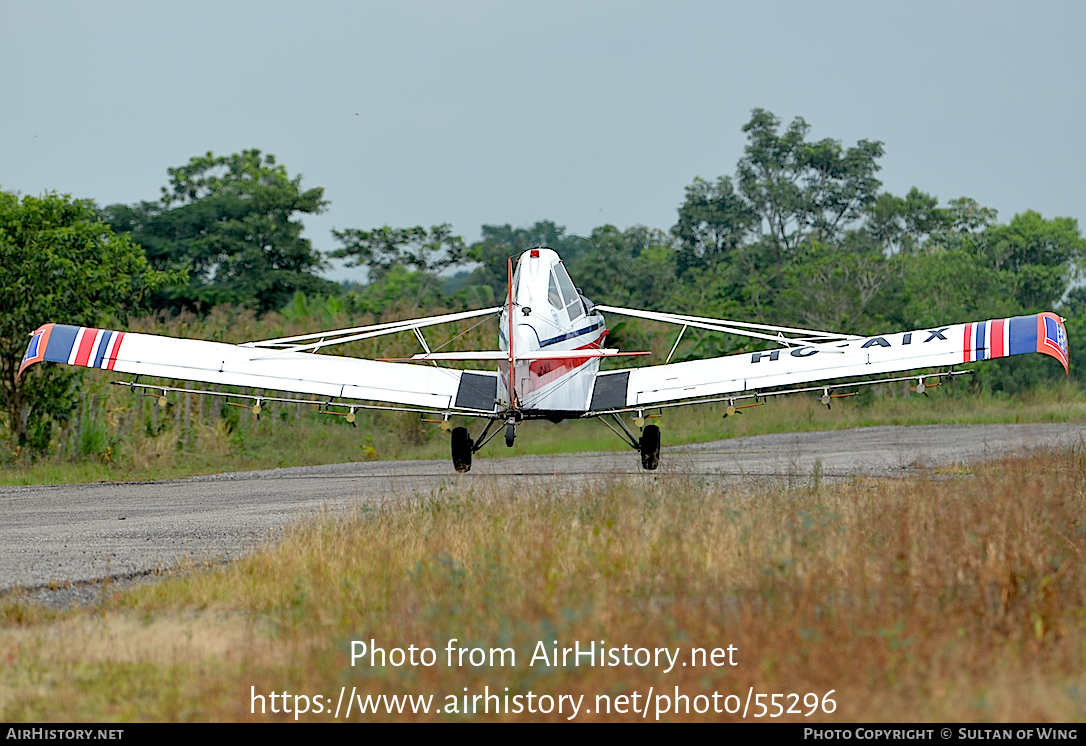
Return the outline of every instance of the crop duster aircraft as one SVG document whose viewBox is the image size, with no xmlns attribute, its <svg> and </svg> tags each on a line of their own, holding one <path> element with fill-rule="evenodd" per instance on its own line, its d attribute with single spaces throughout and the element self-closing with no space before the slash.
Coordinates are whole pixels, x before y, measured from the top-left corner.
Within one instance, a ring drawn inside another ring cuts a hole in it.
<svg viewBox="0 0 1086 746">
<path fill-rule="evenodd" d="M 727 402 L 727 414 L 764 403 L 767 396 L 819 390 L 827 407 L 841 389 L 883 382 L 914 380 L 916 393 L 969 370 L 954 370 L 960 364 L 1027 353 L 1049 354 L 1068 368 L 1067 336 L 1060 316 L 1049 313 L 934 327 L 868 337 L 729 320 L 594 305 L 577 290 L 555 251 L 541 247 L 525 251 L 515 263 L 510 258 L 508 292 L 504 306 L 235 345 L 47 323 L 33 332 L 18 374 L 40 361 L 99 368 L 137 375 L 134 381 L 115 382 L 157 394 L 164 405 L 167 393 L 186 391 L 245 399 L 258 415 L 264 402 L 316 402 L 327 412 L 342 414 L 353 424 L 357 408 L 398 409 L 439 415 L 443 429 L 451 430 L 451 454 L 456 471 L 469 471 L 474 454 L 504 429 L 506 445 L 513 446 L 519 422 L 597 417 L 638 452 L 644 469 L 657 469 L 660 456 L 660 428 L 645 421 L 650 410 L 701 402 Z M 608 332 L 602 312 L 671 323 L 681 328 L 665 363 L 601 372 L 602 359 L 647 352 L 623 352 L 603 346 Z M 431 352 L 422 331 L 429 326 L 495 315 L 499 317 L 499 350 L 472 352 Z M 687 328 L 726 333 L 772 343 L 773 349 L 677 363 L 669 362 Z M 375 360 L 320 354 L 326 347 L 412 330 L 425 351 L 409 359 Z M 143 376 L 320 396 L 320 401 L 277 396 L 222 394 L 138 382 Z M 450 428 L 449 415 L 479 418 L 487 422 L 475 439 L 465 427 Z M 447 364 L 468 361 L 492 361 L 497 369 L 490 372 L 456 370 Z M 836 378 L 867 377 L 860 383 L 832 383 Z M 903 375 L 907 372 L 944 367 L 944 372 Z M 637 436 L 622 417 L 631 414 Z"/>
</svg>

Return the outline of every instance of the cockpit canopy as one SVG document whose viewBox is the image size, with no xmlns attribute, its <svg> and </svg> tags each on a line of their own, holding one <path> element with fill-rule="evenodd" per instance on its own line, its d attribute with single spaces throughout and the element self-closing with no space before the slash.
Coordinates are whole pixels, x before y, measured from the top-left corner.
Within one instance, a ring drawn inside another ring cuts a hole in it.
<svg viewBox="0 0 1086 746">
<path fill-rule="evenodd" d="M 513 280 L 514 291 L 520 304 L 539 307 L 543 302 L 558 311 L 566 311 L 571 322 L 585 316 L 585 305 L 556 252 L 546 248 L 536 248 L 525 252 L 519 258 Z"/>
</svg>

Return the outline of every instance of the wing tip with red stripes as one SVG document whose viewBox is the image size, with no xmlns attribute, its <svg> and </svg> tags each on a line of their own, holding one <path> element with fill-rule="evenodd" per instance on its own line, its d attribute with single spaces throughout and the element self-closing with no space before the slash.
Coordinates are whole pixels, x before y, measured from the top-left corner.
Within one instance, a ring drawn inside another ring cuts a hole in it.
<svg viewBox="0 0 1086 746">
<path fill-rule="evenodd" d="M 21 377 L 26 369 L 36 363 L 45 361 L 113 370 L 126 333 L 100 329 L 48 323 L 31 333 L 31 338 L 16 377 Z"/>
<path fill-rule="evenodd" d="M 1066 330 L 1061 317 L 1051 311 L 1038 314 L 964 324 L 963 363 L 1037 352 L 1056 358 L 1065 367 L 1065 374 L 1069 373 L 1069 354 Z"/>
</svg>

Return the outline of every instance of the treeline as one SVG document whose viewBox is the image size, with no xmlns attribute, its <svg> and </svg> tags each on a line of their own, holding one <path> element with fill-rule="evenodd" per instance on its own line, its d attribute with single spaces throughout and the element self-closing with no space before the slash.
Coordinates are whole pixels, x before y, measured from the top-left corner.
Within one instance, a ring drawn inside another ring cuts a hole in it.
<svg viewBox="0 0 1086 746">
<path fill-rule="evenodd" d="M 159 199 L 103 207 L 53 194 L 37 198 L 0 193 L 0 341 L 8 428 L 24 440 L 34 420 L 59 419 L 77 387 L 76 373 L 53 366 L 20 386 L 13 381 L 28 332 L 46 320 L 83 324 L 123 323 L 126 315 L 206 313 L 218 306 L 232 306 L 297 318 L 318 307 L 334 315 L 392 317 L 501 303 L 506 288 L 506 258 L 538 244 L 557 249 L 585 296 L 609 304 L 863 334 L 1052 310 L 1068 317 L 1073 375 L 1086 354 L 1086 292 L 1078 283 L 1086 248 L 1076 220 L 1026 211 L 1000 224 L 995 211 L 965 197 L 944 203 L 915 187 L 904 196 L 885 192 L 877 176 L 884 143 L 864 139 L 849 147 L 834 139 L 808 140 L 809 126 L 799 117 L 785 127 L 774 114 L 757 108 L 743 129 L 748 141 L 733 173 L 689 184 L 671 229 L 602 225 L 581 237 L 546 219 L 529 226 L 483 225 L 480 240 L 469 245 L 448 225 L 335 230 L 337 249 L 325 257 L 303 235 L 303 219 L 329 206 L 322 187 L 307 188 L 271 156 L 254 149 L 225 157 L 208 153 L 169 171 Z M 992 389 L 1017 390 L 1063 373 L 1040 359 L 986 365 L 983 382 Z M 676 356 L 681 359 L 737 352 L 751 342 L 712 334 L 689 334 Z M 614 343 L 648 349 L 652 325 L 612 322 Z M 321 276 L 331 257 L 365 269 L 365 284 L 334 283 Z"/>
<path fill-rule="evenodd" d="M 157 201 L 105 207 L 102 221 L 143 248 L 150 266 L 162 272 L 187 272 L 187 282 L 160 288 L 149 300 L 150 309 L 205 311 L 216 304 L 231 303 L 265 312 L 289 306 L 295 293 L 320 297 L 339 296 L 348 311 L 382 314 L 498 304 L 506 291 L 506 258 L 541 243 L 557 250 L 586 295 L 598 302 L 863 334 L 1053 309 L 1073 316 L 1086 294 L 1074 289 L 1086 248 L 1076 220 L 1023 212 L 1001 225 L 995 211 L 965 196 L 945 203 L 915 187 L 904 197 L 884 192 L 877 177 L 884 144 L 863 139 L 850 148 L 833 139 L 809 141 L 809 126 L 799 117 L 786 127 L 771 113 L 758 109 L 744 127 L 748 142 L 733 174 L 690 183 L 671 229 L 597 227 L 587 236 L 573 235 L 549 220 L 526 227 L 484 225 L 481 240 L 469 245 L 447 225 L 333 230 L 339 248 L 329 255 L 366 269 L 367 283 L 344 287 L 319 276 L 327 260 L 302 235 L 302 217 L 321 212 L 328 204 L 322 188 L 304 189 L 274 158 L 253 150 L 227 157 L 203 156 L 169 172 L 170 181 Z M 720 354 L 747 341 L 704 337 L 684 351 L 689 356 Z"/>
</svg>

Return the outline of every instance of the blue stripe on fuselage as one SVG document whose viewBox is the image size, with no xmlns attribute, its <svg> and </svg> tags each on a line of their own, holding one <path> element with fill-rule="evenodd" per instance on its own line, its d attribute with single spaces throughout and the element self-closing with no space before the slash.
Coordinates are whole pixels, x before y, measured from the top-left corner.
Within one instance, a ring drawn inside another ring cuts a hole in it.
<svg viewBox="0 0 1086 746">
<path fill-rule="evenodd" d="M 584 335 L 594 331 L 603 326 L 603 321 L 601 320 L 592 325 L 585 327 L 581 329 L 541 341 L 540 344 L 541 348 L 557 343 Z"/>
</svg>

